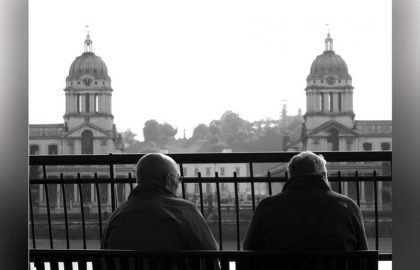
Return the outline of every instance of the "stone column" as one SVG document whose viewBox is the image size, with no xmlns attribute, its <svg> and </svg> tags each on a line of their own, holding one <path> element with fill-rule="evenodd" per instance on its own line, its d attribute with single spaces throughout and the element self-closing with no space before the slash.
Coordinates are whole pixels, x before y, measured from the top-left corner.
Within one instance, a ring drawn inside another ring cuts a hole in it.
<svg viewBox="0 0 420 270">
<path fill-rule="evenodd" d="M 348 196 L 348 182 L 343 182 L 343 194 L 347 196 Z"/>
<path fill-rule="evenodd" d="M 348 91 L 347 89 L 345 93 L 343 93 L 343 102 L 342 100 L 343 104 L 343 110 L 344 112 L 348 112 L 349 110 L 349 104 L 348 99 L 349 101 L 348 94 L 349 96 Z"/>
<path fill-rule="evenodd" d="M 57 188 L 56 193 L 57 191 L 56 202 L 56 208 L 59 208 L 60 206 L 61 201 L 60 194 L 61 196 L 60 191 L 60 184 L 57 184 Z"/>
<path fill-rule="evenodd" d="M 311 101 L 311 96 L 309 92 L 306 92 L 306 98 L 307 110 L 308 112 L 311 111 L 310 104 L 311 106 L 310 99 Z"/>
<path fill-rule="evenodd" d="M 311 101 L 310 99 L 311 104 L 310 106 L 311 108 L 311 112 L 317 111 L 316 100 L 317 97 L 315 93 L 313 92 L 311 92 Z"/>
<path fill-rule="evenodd" d="M 109 184 L 108 187 L 108 191 L 107 204 L 110 205 L 111 205 L 111 184 Z"/>
<path fill-rule="evenodd" d="M 360 182 L 361 187 L 360 188 L 360 201 L 364 203 L 366 202 L 365 191 L 365 182 Z"/>
<path fill-rule="evenodd" d="M 78 200 L 78 189 L 77 184 L 74 184 L 74 191 L 73 189 L 74 193 L 74 197 L 73 195 L 74 201 L 75 202 L 79 201 Z"/>
<path fill-rule="evenodd" d="M 109 113 L 112 114 L 112 97 L 110 93 L 109 96 Z"/>
<path fill-rule="evenodd" d="M 337 112 L 340 110 L 338 110 L 339 106 L 338 101 L 339 103 L 338 93 L 333 93 L 333 108 L 334 110 L 332 111 Z"/>
<path fill-rule="evenodd" d="M 383 200 L 382 196 L 383 192 L 383 182 L 381 181 L 379 181 L 377 186 L 378 194 L 377 192 L 378 196 L 378 205 L 379 209 L 382 209 L 383 205 Z"/>
<path fill-rule="evenodd" d="M 44 194 L 43 189 L 44 191 L 44 187 L 43 185 L 39 185 L 39 201 L 42 202 L 44 201 Z"/>
<path fill-rule="evenodd" d="M 95 184 L 91 184 L 91 195 L 90 193 L 91 197 L 90 195 L 91 199 L 91 203 L 93 204 L 95 201 L 94 185 Z"/>
<path fill-rule="evenodd" d="M 127 200 L 130 193 L 130 185 L 129 184 L 125 184 L 125 200 Z M 186 185 L 185 187 L 187 187 Z"/>
</svg>

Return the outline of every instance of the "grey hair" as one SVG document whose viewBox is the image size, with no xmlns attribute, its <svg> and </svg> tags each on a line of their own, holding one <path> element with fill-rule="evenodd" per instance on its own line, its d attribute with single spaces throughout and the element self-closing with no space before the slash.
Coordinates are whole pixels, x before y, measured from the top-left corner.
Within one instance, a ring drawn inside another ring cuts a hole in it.
<svg viewBox="0 0 420 270">
<path fill-rule="evenodd" d="M 288 168 L 289 178 L 297 176 L 306 175 L 322 175 L 326 177 L 327 172 L 326 167 L 327 162 L 322 155 L 317 155 L 310 151 L 304 151 L 292 157 L 288 164 Z"/>
</svg>

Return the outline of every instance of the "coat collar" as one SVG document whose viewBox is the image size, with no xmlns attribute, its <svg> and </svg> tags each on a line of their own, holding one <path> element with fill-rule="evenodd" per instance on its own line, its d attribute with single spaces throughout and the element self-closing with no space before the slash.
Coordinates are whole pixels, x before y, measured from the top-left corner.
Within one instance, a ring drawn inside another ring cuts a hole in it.
<svg viewBox="0 0 420 270">
<path fill-rule="evenodd" d="M 331 191 L 331 190 L 330 186 L 326 183 L 325 178 L 321 175 L 302 175 L 304 176 L 299 176 L 293 177 L 286 182 L 281 192 L 286 191 L 298 190 L 307 191 L 317 191 L 321 190 L 326 191 Z"/>
<path fill-rule="evenodd" d="M 146 195 L 147 196 L 165 196 L 176 197 L 176 195 L 166 188 L 159 185 L 160 184 L 154 183 L 141 183 L 136 186 L 136 188 L 134 188 L 130 194 L 128 199 L 132 198 Z"/>
</svg>

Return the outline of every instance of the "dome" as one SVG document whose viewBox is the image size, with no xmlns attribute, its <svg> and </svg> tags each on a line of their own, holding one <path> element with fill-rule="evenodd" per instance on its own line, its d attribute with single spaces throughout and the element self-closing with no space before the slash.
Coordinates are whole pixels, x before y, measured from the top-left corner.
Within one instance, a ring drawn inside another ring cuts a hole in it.
<svg viewBox="0 0 420 270">
<path fill-rule="evenodd" d="M 82 76 L 88 74 L 98 79 L 109 79 L 107 68 L 105 62 L 101 58 L 97 56 L 92 52 L 84 52 L 81 56 L 77 57 L 70 66 L 69 75 L 66 80 L 78 79 Z"/>
<path fill-rule="evenodd" d="M 71 65 L 69 70 L 69 74 L 66 80 L 80 79 L 84 75 L 90 75 L 97 79 L 109 79 L 108 72 L 105 62 L 98 56 L 95 55 L 92 51 L 92 41 L 88 33 L 86 38 L 84 42 L 85 49 L 84 53 L 76 58 Z"/>
<path fill-rule="evenodd" d="M 327 76 L 331 75 L 335 75 L 338 79 L 342 79 L 346 80 L 351 78 L 350 74 L 349 74 L 346 62 L 338 55 L 332 50 L 332 40 L 329 33 L 325 41 L 326 45 L 326 50 L 320 55 L 318 55 L 311 65 L 310 73 L 307 78 L 308 80 L 317 79 L 323 79 Z"/>
</svg>

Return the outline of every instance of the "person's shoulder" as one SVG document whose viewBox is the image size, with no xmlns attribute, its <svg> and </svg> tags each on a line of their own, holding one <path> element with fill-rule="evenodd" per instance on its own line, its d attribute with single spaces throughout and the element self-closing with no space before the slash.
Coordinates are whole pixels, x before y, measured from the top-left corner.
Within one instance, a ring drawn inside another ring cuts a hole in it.
<svg viewBox="0 0 420 270">
<path fill-rule="evenodd" d="M 123 203 L 117 208 L 112 212 L 108 218 L 108 223 L 110 223 L 112 222 L 126 210 L 127 206 L 127 201 Z"/>
<path fill-rule="evenodd" d="M 284 193 L 283 195 L 281 191 L 279 194 L 273 195 L 270 196 L 262 199 L 258 204 L 258 208 L 262 209 L 269 208 L 274 205 L 277 205 L 280 200 L 284 197 Z"/>
<path fill-rule="evenodd" d="M 182 198 L 176 197 L 172 197 L 172 196 L 167 198 L 167 201 L 171 203 L 172 205 L 189 209 L 195 209 L 195 204 L 190 201 Z"/>
<path fill-rule="evenodd" d="M 329 194 L 334 200 L 335 201 L 344 207 L 348 209 L 353 212 L 355 212 L 359 211 L 359 207 L 354 200 L 347 196 L 336 192 L 334 191 L 330 191 Z"/>
</svg>

